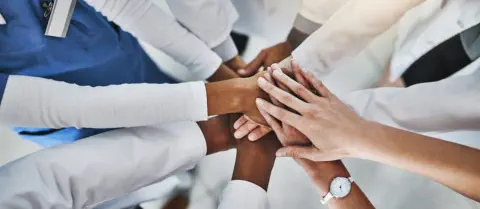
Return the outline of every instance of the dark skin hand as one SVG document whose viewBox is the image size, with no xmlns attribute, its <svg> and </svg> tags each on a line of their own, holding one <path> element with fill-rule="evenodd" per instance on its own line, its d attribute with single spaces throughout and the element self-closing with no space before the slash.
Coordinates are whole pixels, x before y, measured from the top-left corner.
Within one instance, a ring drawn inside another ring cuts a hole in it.
<svg viewBox="0 0 480 209">
<path fill-rule="evenodd" d="M 233 70 L 233 71 L 239 73 L 237 72 L 241 69 L 244 69 L 246 66 L 246 64 L 241 57 L 237 55 L 238 56 L 236 56 L 230 60 L 227 61 L 223 64 L 226 66 Z"/>
<path fill-rule="evenodd" d="M 264 67 L 265 69 L 275 63 L 281 62 L 281 61 L 290 56 L 293 50 L 294 49 L 292 45 L 288 40 L 284 42 L 280 43 L 268 48 L 264 49 L 258 54 L 256 58 L 247 65 L 245 69 L 239 70 L 238 73 L 242 76 L 251 76 L 258 72 L 259 68 Z"/>
</svg>

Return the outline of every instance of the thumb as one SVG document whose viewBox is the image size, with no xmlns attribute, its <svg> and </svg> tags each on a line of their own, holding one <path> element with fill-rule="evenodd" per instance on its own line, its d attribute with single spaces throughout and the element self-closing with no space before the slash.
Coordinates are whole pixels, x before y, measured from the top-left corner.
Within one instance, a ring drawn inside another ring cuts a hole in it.
<svg viewBox="0 0 480 209">
<path fill-rule="evenodd" d="M 267 56 L 267 52 L 266 54 L 263 50 L 262 52 L 260 52 L 254 60 L 253 60 L 243 69 L 238 70 L 238 74 L 239 74 L 242 76 L 251 76 L 257 73 L 259 70 L 263 65 L 264 61 Z"/>
<path fill-rule="evenodd" d="M 287 146 L 282 148 L 281 148 L 276 152 L 276 156 L 279 157 L 289 157 L 296 158 L 307 159 L 311 161 L 320 161 L 322 153 L 319 149 L 313 146 Z"/>
</svg>

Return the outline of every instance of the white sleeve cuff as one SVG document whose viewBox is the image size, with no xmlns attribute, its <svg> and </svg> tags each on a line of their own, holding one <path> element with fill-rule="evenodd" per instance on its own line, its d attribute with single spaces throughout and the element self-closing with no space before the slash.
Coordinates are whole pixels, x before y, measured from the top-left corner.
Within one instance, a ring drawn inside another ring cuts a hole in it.
<svg viewBox="0 0 480 209">
<path fill-rule="evenodd" d="M 213 52 L 214 51 L 222 58 L 223 62 L 231 60 L 233 58 L 238 55 L 238 51 L 235 44 L 233 40 L 229 35 L 226 40 L 219 45 L 213 48 Z"/>
<path fill-rule="evenodd" d="M 253 209 L 268 209 L 269 207 L 268 197 L 266 191 L 260 187 L 250 182 L 241 180 L 232 180 L 223 191 L 220 206 L 217 208 L 222 209 L 246 209 L 244 208 Z"/>
</svg>

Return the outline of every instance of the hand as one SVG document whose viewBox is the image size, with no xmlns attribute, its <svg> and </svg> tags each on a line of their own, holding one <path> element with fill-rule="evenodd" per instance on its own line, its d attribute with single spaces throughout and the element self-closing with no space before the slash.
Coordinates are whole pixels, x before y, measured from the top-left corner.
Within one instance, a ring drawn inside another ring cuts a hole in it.
<svg viewBox="0 0 480 209">
<path fill-rule="evenodd" d="M 269 115 L 261 111 L 262 115 L 266 120 L 268 124 L 275 132 L 280 141 L 284 146 L 293 145 L 303 145 L 310 144 L 310 141 L 299 131 L 288 124 L 279 122 L 273 118 Z M 248 140 L 255 141 L 262 137 L 266 134 L 272 130 L 268 127 L 259 125 L 253 121 L 249 120 L 248 116 L 243 116 L 233 124 L 236 131 L 234 135 L 237 139 L 243 137 L 248 134 Z M 301 70 L 299 66 L 298 66 L 293 59 L 290 64 L 294 75 L 296 80 L 300 83 L 307 88 L 310 88 L 305 78 L 301 74 Z M 272 77 L 273 70 L 278 70 L 281 68 L 277 65 L 273 65 L 271 69 L 270 67 L 264 75 L 264 77 L 270 84 L 276 84 Z M 272 103 L 280 107 L 284 107 L 284 105 L 279 102 L 274 97 L 270 97 Z M 284 90 L 288 91 L 288 88 L 280 84 L 279 86 Z"/>
<path fill-rule="evenodd" d="M 242 100 L 242 105 L 243 113 L 250 119 L 256 123 L 260 124 L 265 125 L 267 124 L 265 120 L 258 109 L 255 102 L 256 98 L 268 98 L 268 95 L 264 92 L 258 87 L 257 82 L 258 78 L 264 75 L 266 72 L 260 72 L 255 75 L 251 77 L 247 78 L 242 78 L 237 81 L 241 82 L 237 84 L 247 88 L 244 93 L 245 95 Z"/>
<path fill-rule="evenodd" d="M 339 159 L 350 156 L 355 151 L 357 151 L 367 144 L 368 139 L 367 135 L 370 125 L 370 123 L 362 119 L 352 110 L 328 90 L 320 81 L 316 79 L 312 73 L 301 71 L 301 74 L 305 77 L 307 81 L 322 97 L 318 96 L 303 86 L 284 74 L 281 70 L 275 70 L 273 76 L 276 81 L 286 86 L 301 98 L 298 98 L 290 94 L 271 84 L 263 78 L 259 78 L 258 83 L 263 90 L 283 104 L 299 113 L 299 114 L 276 106 L 262 99 L 257 99 L 257 104 L 260 110 L 289 125 L 297 129 L 311 140 L 313 146 L 296 146 L 284 147 L 277 152 L 277 156 L 287 156 L 308 159 L 314 161 L 330 161 Z"/>
<path fill-rule="evenodd" d="M 225 65 L 234 71 L 237 72 L 241 69 L 244 69 L 246 66 L 246 64 L 241 57 L 237 55 L 233 58 L 223 63 L 225 64 Z"/>
<path fill-rule="evenodd" d="M 264 49 L 258 54 L 256 58 L 247 65 L 245 69 L 238 70 L 238 74 L 242 76 L 249 76 L 253 75 L 258 72 L 261 67 L 264 67 L 265 69 L 275 63 L 277 63 L 290 56 L 293 50 L 292 45 L 287 41 L 280 43 L 271 47 Z"/>
</svg>

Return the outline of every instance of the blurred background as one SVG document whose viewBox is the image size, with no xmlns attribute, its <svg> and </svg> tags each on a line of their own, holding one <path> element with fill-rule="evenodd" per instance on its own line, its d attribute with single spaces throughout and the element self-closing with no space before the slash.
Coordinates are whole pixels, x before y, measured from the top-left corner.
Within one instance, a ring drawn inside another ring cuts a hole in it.
<svg viewBox="0 0 480 209">
<path fill-rule="evenodd" d="M 425 208 L 454 209 L 463 208 L 470 209 L 480 209 L 480 204 L 468 199 L 441 185 L 424 177 L 391 167 L 368 161 L 352 159 L 346 159 L 345 163 L 353 177 L 377 208 L 406 209 L 421 209 Z M 284 40 L 291 27 L 295 16 L 300 5 L 298 1 L 286 0 L 272 0 L 278 6 L 265 5 L 267 1 L 253 1 L 233 0 L 238 10 L 245 10 L 250 11 L 249 15 L 241 16 L 235 27 L 235 31 L 249 35 L 247 47 L 243 57 L 247 62 L 253 59 L 260 50 Z M 385 68 L 386 63 L 392 52 L 396 31 L 394 27 L 373 41 L 368 48 L 359 54 L 355 60 L 345 64 L 325 79 L 326 85 L 339 95 L 352 91 L 372 87 L 380 78 Z M 304 172 L 292 159 L 279 159 L 275 164 L 268 193 L 272 209 L 283 209 L 300 208 L 305 209 L 324 208 L 319 202 L 319 195 Z M 231 177 L 235 156 L 235 150 L 206 157 L 194 170 L 194 184 L 190 197 L 190 209 L 213 209 L 217 207 L 220 193 L 229 181 Z M 19 138 L 7 128 L 0 127 L 0 165 L 40 149 L 37 145 Z M 162 68 L 173 76 L 182 80 L 189 80 L 188 71 L 182 66 L 169 57 L 144 43 L 144 47 L 152 57 Z M 432 136 L 474 147 L 480 148 L 480 132 L 457 132 L 448 134 L 431 133 Z M 154 0 L 162 9 L 169 10 L 163 0 Z M 159 209 L 155 204 L 145 204 L 144 209 Z M 269 8 L 267 13 L 261 12 L 265 7 Z"/>
</svg>

